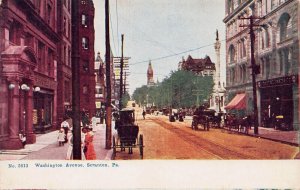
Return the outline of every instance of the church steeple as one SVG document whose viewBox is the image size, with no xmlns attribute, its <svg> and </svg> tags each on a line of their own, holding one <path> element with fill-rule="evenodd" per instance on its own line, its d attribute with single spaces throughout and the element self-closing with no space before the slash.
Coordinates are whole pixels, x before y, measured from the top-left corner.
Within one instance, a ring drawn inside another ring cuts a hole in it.
<svg viewBox="0 0 300 190">
<path fill-rule="evenodd" d="M 153 70 L 151 62 L 151 60 L 150 60 L 148 65 L 147 76 L 147 85 L 149 86 L 153 86 L 154 85 L 153 74 Z"/>
</svg>

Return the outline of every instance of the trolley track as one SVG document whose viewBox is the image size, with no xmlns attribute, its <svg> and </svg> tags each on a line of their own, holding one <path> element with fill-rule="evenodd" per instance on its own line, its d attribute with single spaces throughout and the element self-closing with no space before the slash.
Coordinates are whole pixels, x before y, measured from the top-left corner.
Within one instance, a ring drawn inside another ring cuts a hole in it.
<svg viewBox="0 0 300 190">
<path fill-rule="evenodd" d="M 164 128 L 174 133 L 180 138 L 185 141 L 191 143 L 195 145 L 202 151 L 204 151 L 217 159 L 226 159 L 224 160 L 233 159 L 257 159 L 255 157 L 238 152 L 218 143 L 212 141 L 196 135 L 185 131 L 165 121 L 150 118 L 148 119 L 158 124 Z"/>
</svg>

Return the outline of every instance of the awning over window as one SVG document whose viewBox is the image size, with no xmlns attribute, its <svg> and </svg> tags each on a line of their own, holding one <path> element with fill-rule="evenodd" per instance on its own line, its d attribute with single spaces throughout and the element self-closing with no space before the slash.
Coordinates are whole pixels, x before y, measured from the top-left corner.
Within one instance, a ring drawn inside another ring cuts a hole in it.
<svg viewBox="0 0 300 190">
<path fill-rule="evenodd" d="M 243 94 L 237 94 L 226 107 L 224 108 L 229 110 L 232 109 L 241 110 L 246 108 L 246 94 L 242 93 Z"/>
</svg>

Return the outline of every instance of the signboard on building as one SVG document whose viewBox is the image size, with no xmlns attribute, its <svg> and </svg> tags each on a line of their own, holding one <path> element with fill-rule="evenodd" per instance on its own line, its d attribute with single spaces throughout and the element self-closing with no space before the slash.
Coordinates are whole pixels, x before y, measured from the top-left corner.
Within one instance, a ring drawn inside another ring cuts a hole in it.
<svg viewBox="0 0 300 190">
<path fill-rule="evenodd" d="M 257 82 L 258 87 L 261 88 L 265 88 L 277 86 L 289 85 L 294 84 L 298 82 L 298 75 L 293 75 L 289 76 L 283 77 L 267 80 Z"/>
</svg>

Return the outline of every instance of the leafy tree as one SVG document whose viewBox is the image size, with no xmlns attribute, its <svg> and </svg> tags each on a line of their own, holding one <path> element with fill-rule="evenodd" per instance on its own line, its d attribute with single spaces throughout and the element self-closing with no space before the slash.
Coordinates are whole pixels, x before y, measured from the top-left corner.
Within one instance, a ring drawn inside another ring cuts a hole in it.
<svg viewBox="0 0 300 190">
<path fill-rule="evenodd" d="M 191 72 L 187 71 L 180 70 L 178 71 L 172 71 L 169 76 L 163 79 L 163 81 L 155 86 L 150 87 L 144 86 L 136 89 L 133 94 L 133 98 L 138 104 L 142 105 L 146 105 L 147 98 L 149 103 L 153 103 L 158 107 L 168 107 L 170 106 L 174 108 L 187 107 L 191 107 L 196 106 L 197 102 L 197 94 L 199 103 L 203 103 L 205 99 L 207 100 L 209 96 L 212 92 L 213 86 L 213 80 L 212 76 L 198 76 Z"/>
</svg>

